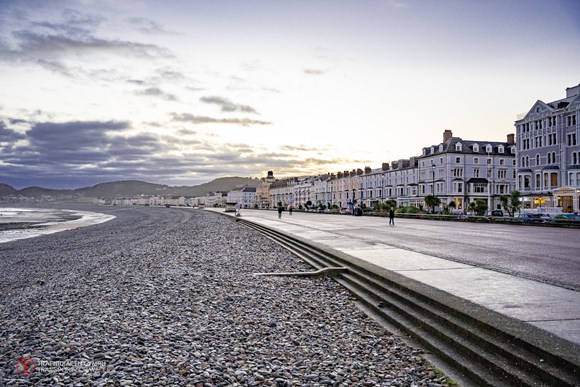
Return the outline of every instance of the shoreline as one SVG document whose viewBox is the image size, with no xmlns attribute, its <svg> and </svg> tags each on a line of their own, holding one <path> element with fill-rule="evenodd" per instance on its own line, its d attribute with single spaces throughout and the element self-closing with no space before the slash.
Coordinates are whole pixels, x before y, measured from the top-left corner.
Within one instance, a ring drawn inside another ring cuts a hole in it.
<svg viewBox="0 0 580 387">
<path fill-rule="evenodd" d="M 24 207 L 20 208 L 8 207 L 0 207 L 0 244 L 22 239 L 27 239 L 93 225 L 109 221 L 115 218 L 115 216 L 97 212 L 79 210 L 47 208 L 36 208 Z"/>
</svg>

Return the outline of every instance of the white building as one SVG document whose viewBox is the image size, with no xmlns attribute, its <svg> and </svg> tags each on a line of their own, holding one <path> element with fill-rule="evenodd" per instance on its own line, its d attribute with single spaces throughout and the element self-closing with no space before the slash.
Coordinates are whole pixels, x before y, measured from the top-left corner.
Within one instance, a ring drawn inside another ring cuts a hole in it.
<svg viewBox="0 0 580 387">
<path fill-rule="evenodd" d="M 517 176 L 517 186 L 523 197 L 523 208 L 556 207 L 563 211 L 580 211 L 580 85 L 566 89 L 566 98 L 547 103 L 538 100 L 527 113 L 521 116 L 515 123 L 518 141 Z"/>
</svg>

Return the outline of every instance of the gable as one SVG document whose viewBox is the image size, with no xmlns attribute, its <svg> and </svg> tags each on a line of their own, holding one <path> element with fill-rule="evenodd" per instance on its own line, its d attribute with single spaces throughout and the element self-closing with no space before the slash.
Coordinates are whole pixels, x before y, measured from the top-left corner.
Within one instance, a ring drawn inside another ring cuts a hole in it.
<svg viewBox="0 0 580 387">
<path fill-rule="evenodd" d="M 532 120 L 541 116 L 546 113 L 550 113 L 554 112 L 555 109 L 550 106 L 539 99 L 532 107 L 524 117 L 519 120 L 519 121 L 528 120 Z"/>
</svg>

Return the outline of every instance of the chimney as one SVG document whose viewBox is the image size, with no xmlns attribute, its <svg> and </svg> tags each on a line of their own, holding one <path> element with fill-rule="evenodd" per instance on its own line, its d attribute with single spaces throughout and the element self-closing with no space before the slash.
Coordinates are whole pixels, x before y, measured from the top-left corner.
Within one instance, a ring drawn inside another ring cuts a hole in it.
<svg viewBox="0 0 580 387">
<path fill-rule="evenodd" d="M 361 175 L 363 174 L 363 170 L 359 168 L 356 170 L 356 175 Z"/>
<path fill-rule="evenodd" d="M 566 98 L 569 98 L 577 95 L 580 94 L 580 83 L 579 85 L 572 87 L 566 89 Z"/>
<path fill-rule="evenodd" d="M 444 143 L 451 139 L 453 135 L 451 130 L 445 130 L 443 134 L 443 141 Z"/>
<path fill-rule="evenodd" d="M 371 167 L 367 166 L 365 166 L 364 173 L 367 174 L 371 173 L 372 170 Z"/>
<path fill-rule="evenodd" d="M 514 133 L 511 133 L 507 135 L 507 143 L 510 145 L 515 145 L 515 137 Z"/>
<path fill-rule="evenodd" d="M 340 179 L 344 178 L 343 177 L 343 173 L 342 172 L 338 172 L 337 174 L 337 178 Z"/>
<path fill-rule="evenodd" d="M 389 169 L 389 163 L 382 163 L 382 170 L 385 171 Z"/>
</svg>

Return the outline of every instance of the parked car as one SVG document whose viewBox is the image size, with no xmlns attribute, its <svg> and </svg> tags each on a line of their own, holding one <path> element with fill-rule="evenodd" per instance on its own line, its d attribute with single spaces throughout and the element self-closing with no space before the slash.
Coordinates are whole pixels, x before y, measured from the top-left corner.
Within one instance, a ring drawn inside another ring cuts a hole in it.
<svg viewBox="0 0 580 387">
<path fill-rule="evenodd" d="M 491 216 L 494 217 L 503 217 L 504 215 L 502 210 L 492 210 L 491 212 Z"/>
<path fill-rule="evenodd" d="M 545 222 L 545 218 L 544 220 L 539 214 L 525 213 L 521 213 L 516 216 L 516 218 L 526 223 L 533 222 L 540 223 Z"/>
<path fill-rule="evenodd" d="M 570 213 L 566 213 L 564 214 L 560 214 L 555 216 L 554 219 L 571 220 L 580 220 L 580 215 L 578 215 Z"/>
</svg>

